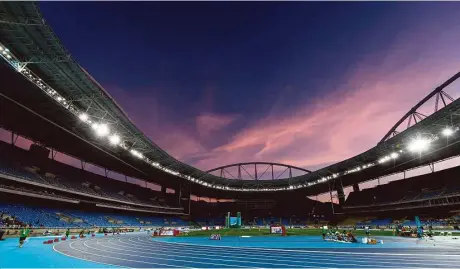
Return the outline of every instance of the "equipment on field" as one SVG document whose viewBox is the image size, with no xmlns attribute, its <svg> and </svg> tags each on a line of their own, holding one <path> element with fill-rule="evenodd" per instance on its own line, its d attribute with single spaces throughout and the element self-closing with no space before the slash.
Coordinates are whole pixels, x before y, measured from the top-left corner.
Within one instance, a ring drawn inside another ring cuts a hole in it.
<svg viewBox="0 0 460 269">
<path fill-rule="evenodd" d="M 279 234 L 283 236 L 286 236 L 286 229 L 284 225 L 283 226 L 281 225 L 273 225 L 271 226 L 270 227 L 270 233 L 273 234 Z"/>
<path fill-rule="evenodd" d="M 230 216 L 230 212 L 228 212 L 225 220 L 226 228 L 240 228 L 241 226 L 242 221 L 241 220 L 241 212 L 237 212 L 237 217 L 232 217 Z"/>
<path fill-rule="evenodd" d="M 221 240 L 221 235 L 219 234 L 213 234 L 210 236 L 210 240 Z"/>
</svg>

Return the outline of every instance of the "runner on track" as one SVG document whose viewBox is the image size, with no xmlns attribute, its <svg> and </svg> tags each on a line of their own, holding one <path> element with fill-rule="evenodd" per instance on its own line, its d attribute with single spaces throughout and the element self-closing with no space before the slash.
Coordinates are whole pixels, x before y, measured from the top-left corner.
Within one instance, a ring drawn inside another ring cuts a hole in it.
<svg viewBox="0 0 460 269">
<path fill-rule="evenodd" d="M 21 249 L 23 245 L 30 233 L 30 230 L 27 224 L 25 227 L 20 230 L 19 246 Z"/>
</svg>

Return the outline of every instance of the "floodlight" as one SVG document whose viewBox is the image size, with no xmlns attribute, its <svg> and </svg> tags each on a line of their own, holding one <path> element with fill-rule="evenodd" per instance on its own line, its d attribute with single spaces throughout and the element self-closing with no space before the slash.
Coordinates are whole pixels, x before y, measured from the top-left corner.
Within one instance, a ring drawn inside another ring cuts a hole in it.
<svg viewBox="0 0 460 269">
<path fill-rule="evenodd" d="M 416 138 L 411 141 L 408 146 L 408 150 L 412 152 L 420 152 L 428 149 L 430 142 L 430 140 L 423 138 Z"/>
<path fill-rule="evenodd" d="M 5 50 L 2 52 L 5 56 L 7 53 L 7 51 Z"/>
<path fill-rule="evenodd" d="M 0 51 L 3 51 L 3 47 L 1 45 L 0 47 Z"/>
<path fill-rule="evenodd" d="M 454 132 L 451 128 L 447 127 L 444 129 L 443 128 L 442 134 L 447 137 L 451 136 Z"/>
<path fill-rule="evenodd" d="M 109 139 L 110 143 L 114 145 L 115 145 L 119 144 L 120 140 L 120 137 L 118 135 L 114 134 L 110 136 Z"/>
<path fill-rule="evenodd" d="M 87 121 L 88 119 L 88 115 L 86 113 L 82 113 L 78 116 L 79 118 L 79 119 L 83 121 Z"/>
<path fill-rule="evenodd" d="M 11 55 L 7 54 L 6 57 L 7 59 L 11 59 L 12 58 Z"/>
<path fill-rule="evenodd" d="M 390 157 L 393 159 L 395 159 L 399 157 L 399 154 L 394 152 L 395 153 L 391 153 Z"/>
<path fill-rule="evenodd" d="M 96 133 L 96 135 L 102 137 L 108 135 L 110 131 L 109 132 L 109 127 L 105 124 L 93 124 L 93 128 L 95 129 Z"/>
<path fill-rule="evenodd" d="M 134 156 L 142 159 L 144 157 L 142 153 L 141 153 L 136 150 L 133 149 L 130 151 L 133 156 L 134 154 Z"/>
</svg>

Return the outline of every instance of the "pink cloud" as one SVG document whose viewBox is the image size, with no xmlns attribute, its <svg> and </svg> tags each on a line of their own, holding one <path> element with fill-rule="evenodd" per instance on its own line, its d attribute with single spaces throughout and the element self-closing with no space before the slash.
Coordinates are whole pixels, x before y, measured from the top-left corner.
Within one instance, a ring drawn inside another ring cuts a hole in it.
<svg viewBox="0 0 460 269">
<path fill-rule="evenodd" d="M 213 149 L 208 157 L 195 163 L 196 166 L 210 168 L 235 162 L 258 161 L 274 161 L 314 169 L 354 156 L 376 145 L 386 132 L 414 105 L 436 87 L 453 75 L 457 71 L 460 54 L 453 44 L 460 43 L 460 37 L 453 37 L 454 31 L 449 32 L 445 29 L 430 37 L 433 42 L 424 41 L 427 37 L 419 33 L 401 36 L 395 45 L 395 49 L 387 51 L 383 63 L 371 65 L 373 56 L 350 69 L 341 86 L 333 91 L 326 89 L 327 94 L 311 101 L 301 108 L 294 109 L 288 114 L 274 109 L 268 116 L 257 121 L 250 126 L 234 134 L 231 140 Z M 447 92 L 455 98 L 459 96 L 458 87 L 452 86 Z M 421 109 L 428 114 L 434 110 L 434 101 Z"/>
<path fill-rule="evenodd" d="M 342 85 L 336 88 L 330 88 L 328 81 L 318 85 L 324 94 L 308 100 L 300 107 L 294 107 L 288 112 L 285 107 L 275 104 L 268 115 L 231 134 L 227 141 L 212 142 L 235 121 L 236 116 L 218 114 L 204 111 L 212 111 L 212 100 L 205 98 L 205 107 L 198 104 L 189 104 L 199 110 L 189 116 L 183 115 L 174 120 L 172 108 L 164 107 L 153 96 L 134 96 L 130 94 L 115 95 L 136 123 L 154 142 L 180 160 L 205 170 L 227 164 L 252 161 L 264 161 L 279 162 L 314 169 L 354 156 L 374 146 L 392 126 L 416 103 L 457 71 L 460 54 L 455 45 L 460 43 L 457 26 L 440 22 L 437 26 L 430 23 L 430 31 L 425 31 L 425 25 L 419 25 L 418 29 L 400 35 L 391 47 L 386 51 L 377 55 L 370 55 L 349 68 L 342 78 Z M 453 87 L 447 92 L 457 98 L 460 92 Z M 433 107 L 426 106 L 426 113 L 432 111 Z M 293 91 L 292 86 L 279 91 Z M 447 29 L 446 25 L 451 25 L 451 29 Z"/>
<path fill-rule="evenodd" d="M 237 117 L 238 116 L 225 115 L 221 115 L 209 113 L 204 113 L 196 117 L 196 128 L 201 137 L 205 138 L 207 137 L 212 133 L 220 130 L 224 128 L 233 122 Z"/>
</svg>

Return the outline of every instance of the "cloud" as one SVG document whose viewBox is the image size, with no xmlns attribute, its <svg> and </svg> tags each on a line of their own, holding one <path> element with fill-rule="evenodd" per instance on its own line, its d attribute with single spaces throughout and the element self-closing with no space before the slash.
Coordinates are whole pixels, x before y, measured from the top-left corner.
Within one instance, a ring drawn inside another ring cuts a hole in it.
<svg viewBox="0 0 460 269">
<path fill-rule="evenodd" d="M 234 121 L 236 120 L 237 116 L 227 115 L 221 115 L 209 113 L 203 113 L 196 117 L 196 128 L 199 134 L 203 138 L 207 138 L 209 135 L 226 127 Z"/>
<path fill-rule="evenodd" d="M 273 161 L 312 169 L 316 169 L 345 159 L 365 151 L 374 146 L 399 119 L 413 106 L 435 88 L 457 72 L 460 55 L 453 44 L 460 42 L 459 37 L 454 38 L 443 31 L 430 37 L 435 41 L 426 42 L 427 35 L 402 35 L 394 46 L 395 50 L 389 50 L 373 56 L 351 67 L 342 79 L 342 85 L 336 89 L 323 89 L 325 94 L 299 107 L 293 108 L 288 113 L 282 108 L 272 110 L 269 115 L 254 122 L 248 127 L 236 132 L 228 142 L 214 148 L 207 157 L 195 162 L 195 166 L 210 168 L 235 162 L 258 161 Z M 425 113 L 432 113 L 434 106 L 433 101 L 423 109 Z M 457 99 L 459 92 L 453 87 L 447 92 Z M 373 62 L 373 58 L 384 59 L 379 63 Z M 442 42 L 447 39 L 451 42 Z"/>
<path fill-rule="evenodd" d="M 269 113 L 250 123 L 245 117 L 245 125 L 237 129 L 233 128 L 238 116 L 212 112 L 213 99 L 207 98 L 204 106 L 199 103 L 189 105 L 193 108 L 190 113 L 178 115 L 171 104 L 167 106 L 156 99 L 154 89 L 137 96 L 135 92 L 113 94 L 133 120 L 153 141 L 180 160 L 205 170 L 227 164 L 254 161 L 278 162 L 303 167 L 313 170 L 345 159 L 365 151 L 375 145 L 393 125 L 416 103 L 457 71 L 460 54 L 455 45 L 460 43 L 457 24 L 441 22 L 436 24 L 430 23 L 429 32 L 422 23 L 411 31 L 401 32 L 392 45 L 384 50 L 361 58 L 351 65 L 342 77 L 329 79 L 340 82 L 338 87 L 330 88 L 334 83 L 327 81 L 320 83 L 316 92 L 322 92 L 313 99 L 308 99 L 301 106 L 289 107 L 275 103 Z M 302 90 L 290 86 L 285 89 L 280 89 L 280 96 L 286 95 L 285 91 L 297 93 Z M 433 106 L 426 106 L 426 112 L 433 112 Z M 447 91 L 454 97 L 458 97 L 458 92 Z M 211 92 L 219 90 L 214 88 Z"/>
</svg>

